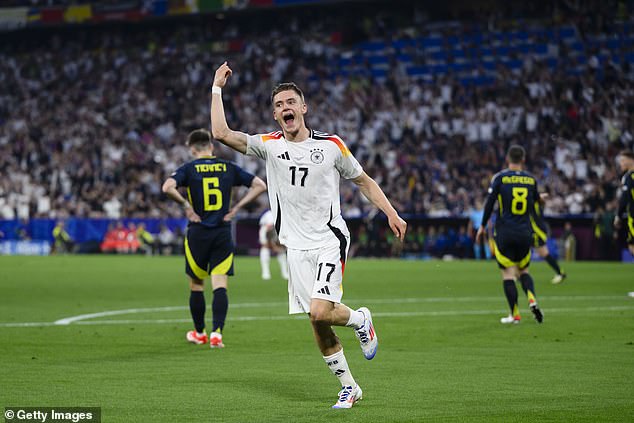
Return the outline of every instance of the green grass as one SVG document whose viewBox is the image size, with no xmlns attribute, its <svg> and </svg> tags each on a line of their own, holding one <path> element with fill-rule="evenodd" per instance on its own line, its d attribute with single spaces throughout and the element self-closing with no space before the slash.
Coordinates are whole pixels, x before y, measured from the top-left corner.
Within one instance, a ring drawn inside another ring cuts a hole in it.
<svg viewBox="0 0 634 423">
<path fill-rule="evenodd" d="M 551 272 L 542 262 L 532 265 L 538 298 L 545 313 L 545 323 L 537 326 L 527 310 L 525 297 L 521 294 L 522 324 L 503 327 L 498 319 L 507 313 L 499 272 L 492 262 L 431 262 L 351 259 L 346 269 L 344 301 L 353 308 L 365 304 L 372 309 L 381 342 L 376 359 L 366 362 L 350 329 L 338 328 L 351 369 L 364 391 L 364 399 L 351 410 L 330 410 L 339 388 L 316 348 L 307 319 L 288 317 L 286 285 L 282 280 L 261 282 L 256 258 L 237 258 L 237 274 L 230 282 L 230 310 L 225 333 L 225 350 L 215 350 L 186 343 L 183 336 L 189 328 L 188 291 L 182 258 L 56 256 L 52 257 L 0 257 L 0 406 L 101 406 L 103 422 L 196 422 L 407 422 L 438 421 L 561 422 L 634 421 L 634 299 L 625 295 L 634 289 L 634 266 L 615 263 L 566 263 L 569 278 L 562 286 L 550 285 Z M 57 319 L 104 311 L 181 306 L 181 308 L 88 318 L 68 325 L 50 325 Z M 43 322 L 49 325 L 9 326 L 26 322 Z"/>
</svg>

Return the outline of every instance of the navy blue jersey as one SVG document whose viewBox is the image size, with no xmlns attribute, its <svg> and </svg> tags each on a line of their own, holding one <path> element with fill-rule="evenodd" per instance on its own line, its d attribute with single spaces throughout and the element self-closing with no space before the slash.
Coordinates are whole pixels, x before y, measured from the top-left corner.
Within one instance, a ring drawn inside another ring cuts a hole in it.
<svg viewBox="0 0 634 423">
<path fill-rule="evenodd" d="M 534 206 L 535 210 L 533 211 L 535 212 L 531 222 L 532 224 L 533 230 L 538 236 L 541 239 L 545 242 L 548 236 L 549 228 L 547 223 L 542 212 L 542 205 L 540 201 L 537 201 Z M 537 194 L 538 198 L 539 200 L 539 194 Z"/>
<path fill-rule="evenodd" d="M 197 159 L 182 166 L 171 175 L 179 187 L 187 187 L 188 199 L 194 210 L 201 218 L 201 224 L 208 227 L 218 227 L 230 224 L 222 220 L 228 212 L 230 207 L 232 187 L 241 185 L 250 186 L 254 176 L 233 163 L 210 156 Z"/>
<path fill-rule="evenodd" d="M 620 217 L 627 213 L 627 217 L 634 218 L 634 170 L 629 170 L 623 177 L 621 181 L 621 195 L 619 200 L 618 215 Z"/>
<path fill-rule="evenodd" d="M 530 173 L 523 171 L 516 171 L 507 169 L 495 175 L 492 180 L 488 192 L 482 224 L 485 225 L 491 215 L 494 204 L 498 202 L 498 210 L 496 224 L 496 228 L 502 228 L 516 232 L 522 232 L 533 233 L 531 222 L 537 219 L 541 221 L 541 217 L 536 215 L 536 211 L 539 210 L 539 198 L 537 181 Z"/>
</svg>

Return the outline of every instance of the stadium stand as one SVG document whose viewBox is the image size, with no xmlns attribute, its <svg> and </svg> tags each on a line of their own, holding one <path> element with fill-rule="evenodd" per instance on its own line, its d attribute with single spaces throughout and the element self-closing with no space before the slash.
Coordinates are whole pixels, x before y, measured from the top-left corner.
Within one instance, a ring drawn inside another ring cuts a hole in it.
<svg viewBox="0 0 634 423">
<path fill-rule="evenodd" d="M 552 13 L 533 20 L 514 20 L 507 15 L 483 24 L 465 20 L 431 20 L 422 7 L 406 2 L 395 6 L 351 7 L 334 18 L 316 9 L 268 11 L 266 17 L 290 22 L 283 32 L 241 14 L 212 18 L 192 18 L 132 25 L 85 26 L 1 34 L 0 56 L 0 126 L 0 168 L 5 176 L 0 182 L 0 219 L 58 218 L 82 216 L 109 219 L 182 216 L 180 210 L 162 198 L 158 182 L 188 158 L 182 139 L 191 129 L 208 125 L 208 88 L 213 69 L 226 56 L 237 73 L 225 100 L 231 126 L 251 131 L 274 128 L 267 97 L 277 81 L 292 79 L 305 89 L 309 106 L 308 123 L 314 128 L 340 134 L 371 175 L 388 191 L 402 213 L 433 217 L 466 216 L 481 203 L 490 177 L 499 170 L 507 144 L 518 141 L 527 148 L 530 168 L 550 194 L 544 214 L 593 214 L 601 208 L 613 208 L 618 179 L 612 159 L 617 150 L 634 147 L 634 22 L 603 13 L 600 23 L 591 18 L 600 2 L 564 20 Z M 342 186 L 344 214 L 349 217 L 364 217 L 371 209 L 351 184 Z M 222 148 L 220 154 L 239 161 L 247 170 L 264 175 L 259 163 L 238 158 Z"/>
</svg>

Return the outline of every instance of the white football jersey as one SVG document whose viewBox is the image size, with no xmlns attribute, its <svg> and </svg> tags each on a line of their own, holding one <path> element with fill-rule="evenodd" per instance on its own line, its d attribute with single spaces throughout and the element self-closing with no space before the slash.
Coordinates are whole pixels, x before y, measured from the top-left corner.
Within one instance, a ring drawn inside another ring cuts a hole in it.
<svg viewBox="0 0 634 423">
<path fill-rule="evenodd" d="M 268 191 L 271 210 L 275 219 L 275 227 L 281 243 L 289 248 L 305 250 L 343 243 L 342 236 L 349 238 L 349 231 L 341 215 L 339 187 L 340 178 L 353 179 L 361 175 L 363 170 L 361 166 L 338 136 L 311 130 L 309 138 L 301 142 L 291 142 L 286 140 L 281 131 L 265 134 L 249 135 L 246 154 L 255 156 L 266 160 L 266 168 Z"/>
</svg>

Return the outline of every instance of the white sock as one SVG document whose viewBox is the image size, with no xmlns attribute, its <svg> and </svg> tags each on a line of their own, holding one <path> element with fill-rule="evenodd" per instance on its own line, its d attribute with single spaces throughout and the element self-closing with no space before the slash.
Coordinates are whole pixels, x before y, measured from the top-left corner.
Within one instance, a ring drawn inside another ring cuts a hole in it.
<svg viewBox="0 0 634 423">
<path fill-rule="evenodd" d="M 266 247 L 262 247 L 260 250 L 260 258 L 262 273 L 263 276 L 266 276 L 270 277 L 270 249 Z"/>
<path fill-rule="evenodd" d="M 279 252 L 277 255 L 277 259 L 281 269 L 281 272 L 283 279 L 288 279 L 287 256 L 286 258 L 286 252 Z"/>
<path fill-rule="evenodd" d="M 365 318 L 365 316 L 362 312 L 350 309 L 350 316 L 348 321 L 346 324 L 347 327 L 352 327 L 355 329 L 357 329 L 363 326 Z"/>
<path fill-rule="evenodd" d="M 344 354 L 343 349 L 338 352 L 329 356 L 325 356 L 323 357 L 325 361 L 329 368 L 332 372 L 339 380 L 342 386 L 356 386 L 356 383 L 351 373 L 346 359 Z"/>
</svg>

